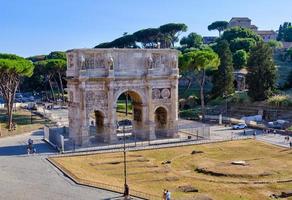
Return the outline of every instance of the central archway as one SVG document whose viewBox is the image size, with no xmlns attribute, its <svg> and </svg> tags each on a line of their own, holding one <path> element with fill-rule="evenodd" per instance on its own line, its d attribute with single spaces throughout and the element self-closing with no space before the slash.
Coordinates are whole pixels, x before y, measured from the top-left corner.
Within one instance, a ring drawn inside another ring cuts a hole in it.
<svg viewBox="0 0 292 200">
<path fill-rule="evenodd" d="M 144 114 L 143 109 L 143 101 L 142 97 L 138 92 L 130 90 L 126 90 L 128 91 L 124 91 L 117 95 L 116 104 L 116 113 L 115 120 L 117 124 L 120 120 L 122 120 L 127 119 L 132 121 L 132 136 L 136 138 L 139 138 L 144 139 L 146 135 L 141 132 L 145 131 L 143 125 Z"/>
</svg>

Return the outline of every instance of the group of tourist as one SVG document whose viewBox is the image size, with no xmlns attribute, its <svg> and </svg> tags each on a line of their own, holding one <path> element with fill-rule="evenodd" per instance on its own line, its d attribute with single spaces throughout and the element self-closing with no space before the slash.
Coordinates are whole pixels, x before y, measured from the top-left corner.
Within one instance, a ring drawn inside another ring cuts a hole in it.
<svg viewBox="0 0 292 200">
<path fill-rule="evenodd" d="M 171 198 L 171 194 L 168 190 L 164 189 L 163 194 L 163 195 L 162 199 L 165 200 L 170 200 Z"/>
<path fill-rule="evenodd" d="M 286 136 L 285 135 L 284 142 L 288 142 L 290 147 L 291 149 L 292 147 L 292 138 L 291 140 L 290 136 Z"/>
</svg>

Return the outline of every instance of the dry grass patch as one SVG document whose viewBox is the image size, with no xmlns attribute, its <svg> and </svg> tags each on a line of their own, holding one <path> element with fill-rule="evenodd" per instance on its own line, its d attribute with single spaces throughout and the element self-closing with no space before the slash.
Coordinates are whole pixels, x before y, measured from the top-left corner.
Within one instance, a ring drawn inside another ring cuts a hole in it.
<svg viewBox="0 0 292 200">
<path fill-rule="evenodd" d="M 236 141 L 212 144 L 190 146 L 152 150 L 136 151 L 128 152 L 128 177 L 130 189 L 160 196 L 164 188 L 169 189 L 175 199 L 195 199 L 201 195 L 206 195 L 216 200 L 257 199 L 268 199 L 269 195 L 273 193 L 279 193 L 284 190 L 292 189 L 292 182 L 278 183 L 275 181 L 292 180 L 292 157 L 291 150 L 287 150 L 252 140 L 246 140 L 244 141 Z M 113 185 L 122 188 L 123 184 L 123 171 L 122 152 L 118 153 L 109 153 L 80 156 L 62 157 L 51 158 L 51 160 L 77 179 L 77 181 L 100 187 L 104 184 Z M 199 193 L 189 192 L 183 192 L 179 187 L 186 185 L 199 189 Z M 248 166 L 235 166 L 230 163 L 235 160 L 243 160 L 247 162 Z M 212 172 L 224 174 L 221 177 L 211 173 L 200 173 L 195 169 L 202 168 Z M 161 163 L 167 160 L 171 161 L 170 165 Z M 192 154 L 194 150 L 203 152 L 204 153 Z"/>
<path fill-rule="evenodd" d="M 7 127 L 7 117 L 6 110 L 2 109 L 0 109 L 0 137 L 3 137 L 11 135 L 16 135 L 18 134 L 30 132 L 38 129 L 43 127 L 46 123 L 45 119 L 44 119 L 39 116 L 33 114 L 32 116 L 30 111 L 23 109 L 19 109 L 15 112 L 13 114 L 13 122 L 16 123 L 16 130 L 10 131 L 8 131 Z M 32 117 L 32 121 L 31 120 Z"/>
</svg>

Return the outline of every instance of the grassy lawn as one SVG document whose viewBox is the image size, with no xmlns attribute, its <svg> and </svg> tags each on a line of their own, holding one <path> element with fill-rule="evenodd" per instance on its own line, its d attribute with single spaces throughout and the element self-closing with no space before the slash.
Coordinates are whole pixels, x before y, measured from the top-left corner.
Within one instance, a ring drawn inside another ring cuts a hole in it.
<svg viewBox="0 0 292 200">
<path fill-rule="evenodd" d="M 171 148 L 167 148 L 154 150 L 134 151 L 128 152 L 128 180 L 131 191 L 139 191 L 154 195 L 151 199 L 159 199 L 164 188 L 170 190 L 174 199 L 195 199 L 200 196 L 208 196 L 217 200 L 233 200 L 242 199 L 246 200 L 263 199 L 269 199 L 269 195 L 273 193 L 278 193 L 292 188 L 292 182 L 282 183 L 276 183 L 274 181 L 292 179 L 292 151 L 259 142 L 252 140 L 245 140 L 220 143 Z M 109 153 L 78 156 L 60 157 L 50 158 L 54 163 L 62 168 L 79 182 L 94 186 L 112 189 L 109 185 L 115 186 L 114 190 L 122 191 L 123 183 L 123 155 L 121 151 L 120 153 Z M 179 190 L 178 187 L 187 185 L 199 189 L 199 193 L 186 193 Z M 236 160 L 243 160 L 247 162 L 247 166 L 232 165 L 231 162 Z M 192 150 L 202 151 L 202 153 L 191 154 Z M 162 164 L 162 161 L 171 161 L 171 164 Z M 255 181 L 264 181 L 267 183 L 261 184 L 255 183 Z M 203 169 L 203 173 L 195 170 L 199 168 Z"/>
<path fill-rule="evenodd" d="M 7 119 L 6 110 L 0 109 L 0 136 L 3 136 L 14 135 L 29 132 L 37 129 L 42 128 L 45 123 L 45 120 L 36 115 L 33 115 L 32 118 L 32 124 L 31 121 L 31 114 L 29 111 L 22 109 L 19 110 L 13 113 L 13 120 L 16 124 L 16 130 L 10 131 L 6 128 L 7 126 Z"/>
</svg>

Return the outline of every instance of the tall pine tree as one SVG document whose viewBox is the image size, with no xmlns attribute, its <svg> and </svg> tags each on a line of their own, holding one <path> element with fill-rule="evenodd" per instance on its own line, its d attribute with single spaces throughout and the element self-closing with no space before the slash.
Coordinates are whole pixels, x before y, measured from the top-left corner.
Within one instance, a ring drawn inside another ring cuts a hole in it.
<svg viewBox="0 0 292 200">
<path fill-rule="evenodd" d="M 217 71 L 215 73 L 213 77 L 213 87 L 212 94 L 216 97 L 230 94 L 234 93 L 234 87 L 233 80 L 234 82 L 233 70 L 234 72 L 233 66 L 232 53 L 229 47 L 229 43 L 225 40 L 221 40 L 214 48 L 215 52 L 219 55 L 220 60 L 220 64 Z"/>
<path fill-rule="evenodd" d="M 248 63 L 249 68 L 248 66 L 247 83 L 249 88 L 248 95 L 254 100 L 259 101 L 264 100 L 270 96 L 275 87 L 276 77 L 276 70 L 272 55 L 272 49 L 268 45 L 263 42 L 259 42 L 251 51 L 250 56 Z"/>
</svg>

